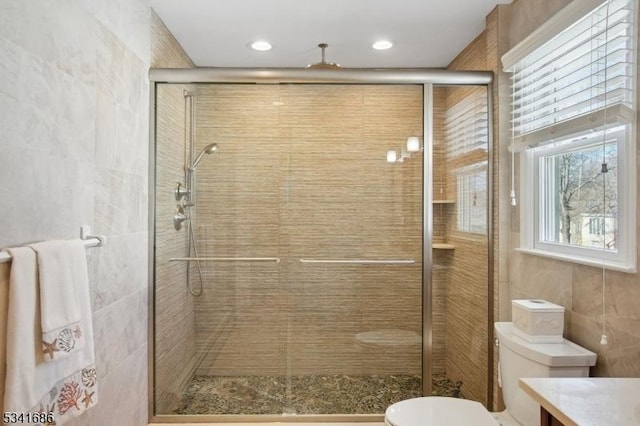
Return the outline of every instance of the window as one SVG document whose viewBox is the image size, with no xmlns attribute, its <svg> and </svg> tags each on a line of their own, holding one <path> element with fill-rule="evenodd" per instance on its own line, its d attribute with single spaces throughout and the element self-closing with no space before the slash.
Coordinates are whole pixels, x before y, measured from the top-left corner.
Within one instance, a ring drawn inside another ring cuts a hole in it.
<svg viewBox="0 0 640 426">
<path fill-rule="evenodd" d="M 533 49 L 531 40 L 525 40 L 527 47 L 517 47 L 502 58 L 508 71 L 512 73 L 512 152 L 521 152 L 520 187 L 521 221 L 521 251 L 599 266 L 626 271 L 635 271 L 636 253 L 635 202 L 635 101 L 636 97 L 635 18 L 635 0 L 574 2 L 558 14 L 565 21 L 578 10 L 582 14 Z M 557 23 L 551 22 L 547 28 L 559 27 Z M 592 10 L 583 10 L 590 3 Z M 533 38 L 541 38 L 541 34 L 534 34 Z"/>
<path fill-rule="evenodd" d="M 480 234 L 486 234 L 487 230 L 487 170 L 486 161 L 478 165 L 459 170 L 457 172 L 457 216 L 456 229 L 459 231 Z"/>
<path fill-rule="evenodd" d="M 456 204 L 456 231 L 477 234 L 487 234 L 487 199 L 488 195 L 487 188 L 488 118 L 487 92 L 485 88 L 473 88 L 465 91 L 461 99 L 446 110 L 444 124 L 444 135 L 447 148 L 447 163 L 453 170 L 457 193 Z"/>
</svg>

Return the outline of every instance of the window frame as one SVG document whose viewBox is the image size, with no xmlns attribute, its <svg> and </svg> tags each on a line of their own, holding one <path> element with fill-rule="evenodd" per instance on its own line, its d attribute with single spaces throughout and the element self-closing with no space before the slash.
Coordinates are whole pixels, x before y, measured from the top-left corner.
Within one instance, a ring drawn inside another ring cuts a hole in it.
<svg viewBox="0 0 640 426">
<path fill-rule="evenodd" d="M 545 157 L 592 146 L 602 145 L 602 141 L 586 140 L 542 145 L 538 147 L 522 151 L 520 161 L 520 180 L 521 206 L 520 213 L 521 235 L 521 247 L 516 249 L 521 252 L 587 265 L 632 273 L 636 273 L 636 174 L 635 123 L 629 123 L 621 130 L 606 135 L 607 143 L 616 142 L 617 149 L 618 231 L 619 244 L 617 252 L 606 251 L 599 248 L 574 246 L 566 244 L 543 241 L 541 223 L 547 212 L 544 205 L 542 192 L 543 166 L 540 160 Z M 569 136 L 565 141 L 572 140 Z"/>
<path fill-rule="evenodd" d="M 454 232 L 461 234 L 467 234 L 475 236 L 486 236 L 488 231 L 487 211 L 488 191 L 488 161 L 484 161 L 457 169 L 454 173 L 456 180 L 456 201 L 456 218 Z M 481 229 L 473 229 L 473 221 L 472 208 L 468 205 L 473 202 L 467 197 L 471 192 L 468 187 L 462 188 L 460 180 L 468 179 L 474 181 L 483 182 L 485 188 L 481 188 L 483 197 L 477 197 L 482 199 L 484 208 L 479 210 L 482 212 L 484 221 L 482 222 Z M 481 175 L 485 175 L 483 180 Z"/>
</svg>

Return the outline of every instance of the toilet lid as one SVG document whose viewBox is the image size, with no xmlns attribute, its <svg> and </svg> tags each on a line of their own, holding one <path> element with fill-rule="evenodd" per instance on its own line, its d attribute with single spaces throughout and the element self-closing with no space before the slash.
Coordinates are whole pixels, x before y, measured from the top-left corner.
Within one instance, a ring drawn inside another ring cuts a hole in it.
<svg viewBox="0 0 640 426">
<path fill-rule="evenodd" d="M 477 402 L 473 401 L 448 397 L 422 397 L 401 401 L 388 407 L 385 413 L 385 423 L 391 426 L 461 426 L 465 425 L 482 426 L 499 426 L 499 424 L 484 406 Z"/>
</svg>

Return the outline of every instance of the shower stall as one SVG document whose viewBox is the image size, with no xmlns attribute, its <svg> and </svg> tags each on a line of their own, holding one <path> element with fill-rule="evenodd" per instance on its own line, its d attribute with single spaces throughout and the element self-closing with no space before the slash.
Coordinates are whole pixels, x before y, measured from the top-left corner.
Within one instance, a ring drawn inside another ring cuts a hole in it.
<svg viewBox="0 0 640 426">
<path fill-rule="evenodd" d="M 204 69 L 152 70 L 151 219 L 150 408 L 154 421 L 319 421 L 380 420 L 387 406 L 400 400 L 425 395 L 443 395 L 468 398 L 490 405 L 492 396 L 492 361 L 491 336 L 492 296 L 490 74 L 420 70 L 228 70 Z"/>
</svg>

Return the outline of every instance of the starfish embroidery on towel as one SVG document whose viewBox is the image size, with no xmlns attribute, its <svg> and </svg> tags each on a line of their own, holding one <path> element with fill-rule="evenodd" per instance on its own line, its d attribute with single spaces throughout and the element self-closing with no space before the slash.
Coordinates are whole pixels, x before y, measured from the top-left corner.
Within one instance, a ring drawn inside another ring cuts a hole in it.
<svg viewBox="0 0 640 426">
<path fill-rule="evenodd" d="M 43 352 L 46 357 L 47 353 L 50 357 L 50 359 L 54 359 L 54 352 L 58 352 L 59 350 L 57 347 L 57 339 L 54 339 L 54 341 L 50 343 L 47 342 L 43 340 Z"/>
<path fill-rule="evenodd" d="M 85 405 L 85 408 L 89 407 L 93 402 L 92 398 L 95 392 L 88 393 L 86 389 L 85 392 L 85 396 L 82 400 L 82 401 Z"/>
</svg>

